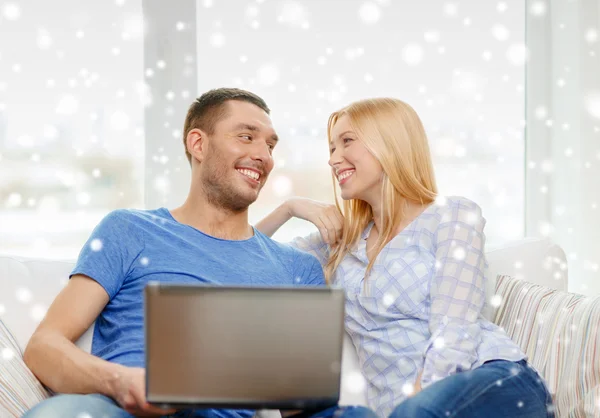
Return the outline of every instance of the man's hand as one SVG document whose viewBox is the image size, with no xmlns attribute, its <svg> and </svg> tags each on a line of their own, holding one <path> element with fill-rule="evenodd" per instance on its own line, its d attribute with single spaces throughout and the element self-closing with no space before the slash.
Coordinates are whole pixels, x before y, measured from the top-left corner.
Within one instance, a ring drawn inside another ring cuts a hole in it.
<svg viewBox="0 0 600 418">
<path fill-rule="evenodd" d="M 136 416 L 147 417 L 167 415 L 175 413 L 177 410 L 169 409 L 164 409 L 151 405 L 146 401 L 145 390 L 145 370 L 142 368 L 132 368 L 119 365 L 116 369 L 113 380 L 110 385 L 110 396 L 114 399 L 129 413 Z"/>
<path fill-rule="evenodd" d="M 305 198 L 294 197 L 296 198 L 289 199 L 286 203 L 288 210 L 290 216 L 306 220 L 314 224 L 318 229 L 325 243 L 331 245 L 335 245 L 341 240 L 343 231 L 343 223 L 344 219 L 342 214 L 335 205 L 325 203 Z"/>
</svg>

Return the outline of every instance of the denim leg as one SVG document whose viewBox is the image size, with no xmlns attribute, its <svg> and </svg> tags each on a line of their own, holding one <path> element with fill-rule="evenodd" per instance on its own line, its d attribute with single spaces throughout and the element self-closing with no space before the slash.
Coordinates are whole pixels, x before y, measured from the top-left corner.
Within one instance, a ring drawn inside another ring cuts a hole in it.
<svg viewBox="0 0 600 418">
<path fill-rule="evenodd" d="M 133 418 L 133 416 L 121 408 L 111 399 L 105 396 L 97 394 L 90 394 L 86 395 L 78 394 L 59 394 L 41 402 L 22 416 L 25 418 L 122 418 Z"/>
<path fill-rule="evenodd" d="M 361 406 L 335 406 L 316 412 L 305 411 L 294 415 L 288 418 L 378 418 L 376 414 L 369 408 Z"/>
<path fill-rule="evenodd" d="M 525 361 L 515 362 L 500 360 L 487 363 L 473 370 L 455 374 L 431 385 L 414 396 L 399 404 L 389 418 L 468 418 L 472 417 L 499 418 L 509 417 L 514 418 L 545 418 L 553 416 L 551 399 L 544 383 L 533 369 L 529 367 Z"/>
</svg>

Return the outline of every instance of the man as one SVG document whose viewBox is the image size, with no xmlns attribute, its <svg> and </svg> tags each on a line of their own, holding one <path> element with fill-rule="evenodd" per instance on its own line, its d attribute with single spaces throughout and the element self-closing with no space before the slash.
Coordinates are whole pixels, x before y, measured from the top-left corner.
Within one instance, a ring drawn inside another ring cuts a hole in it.
<svg viewBox="0 0 600 418">
<path fill-rule="evenodd" d="M 143 329 L 143 289 L 147 281 L 243 285 L 322 285 L 324 281 L 320 264 L 311 256 L 275 242 L 248 225 L 248 206 L 256 200 L 273 167 L 272 153 L 278 141 L 269 116 L 270 110 L 262 99 L 252 93 L 237 89 L 217 89 L 205 93 L 190 106 L 184 125 L 184 143 L 192 174 L 190 193 L 183 205 L 170 211 L 164 208 L 153 210 L 118 210 L 111 213 L 98 225 L 82 250 L 69 282 L 53 303 L 25 349 L 25 362 L 42 382 L 59 395 L 42 402 L 28 413 L 25 417 L 119 417 L 168 415 L 190 416 L 248 417 L 253 411 L 213 410 L 181 411 L 164 410 L 148 404 L 145 398 L 144 344 Z M 92 355 L 77 348 L 73 343 L 95 322 Z M 336 411 L 354 416 L 370 412 L 359 408 Z"/>
</svg>

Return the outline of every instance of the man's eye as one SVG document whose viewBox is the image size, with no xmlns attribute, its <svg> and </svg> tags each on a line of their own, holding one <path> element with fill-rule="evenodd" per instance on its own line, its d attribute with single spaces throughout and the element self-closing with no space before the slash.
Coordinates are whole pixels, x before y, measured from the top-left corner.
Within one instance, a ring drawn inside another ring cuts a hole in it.
<svg viewBox="0 0 600 418">
<path fill-rule="evenodd" d="M 252 140 L 252 136 L 248 135 L 241 135 L 242 138 L 247 138 L 248 140 Z"/>
</svg>

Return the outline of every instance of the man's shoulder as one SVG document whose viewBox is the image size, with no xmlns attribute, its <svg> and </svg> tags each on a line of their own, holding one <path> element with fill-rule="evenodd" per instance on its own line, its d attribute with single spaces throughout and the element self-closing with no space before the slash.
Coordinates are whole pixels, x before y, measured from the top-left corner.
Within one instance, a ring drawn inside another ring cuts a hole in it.
<svg viewBox="0 0 600 418">
<path fill-rule="evenodd" d="M 290 258 L 299 262 L 316 261 L 314 262 L 318 263 L 318 261 L 314 256 L 293 246 L 289 244 L 276 241 L 269 237 L 263 234 L 259 231 L 255 229 L 255 233 L 260 240 L 267 246 L 268 246 L 271 251 L 275 251 Z"/>
<path fill-rule="evenodd" d="M 123 226 L 129 224 L 134 224 L 146 221 L 156 222 L 158 220 L 164 219 L 161 214 L 159 209 L 153 210 L 131 209 L 122 208 L 114 210 L 108 213 L 103 220 L 104 223 L 114 224 Z"/>
</svg>

